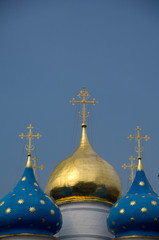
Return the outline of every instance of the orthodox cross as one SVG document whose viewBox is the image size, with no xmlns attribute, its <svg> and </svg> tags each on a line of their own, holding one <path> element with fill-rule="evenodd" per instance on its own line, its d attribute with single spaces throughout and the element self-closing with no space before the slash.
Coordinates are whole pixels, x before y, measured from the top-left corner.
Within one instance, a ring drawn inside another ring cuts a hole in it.
<svg viewBox="0 0 159 240">
<path fill-rule="evenodd" d="M 42 163 L 41 166 L 38 166 L 37 163 L 38 159 L 35 155 L 33 159 L 32 157 L 32 159 L 34 163 L 33 162 L 33 167 L 34 175 L 36 175 L 36 169 L 39 168 L 42 170 L 44 169 L 44 165 Z M 38 177 L 36 177 L 36 180 L 38 180 Z"/>
<path fill-rule="evenodd" d="M 85 90 L 85 87 L 83 87 L 83 91 L 82 89 L 78 95 L 76 95 L 80 98 L 83 98 L 80 100 L 75 100 L 75 98 L 73 98 L 70 102 L 73 104 L 71 105 L 75 105 L 75 103 L 82 103 L 83 105 L 82 113 L 79 112 L 79 115 L 83 120 L 82 126 L 86 126 L 84 127 L 88 126 L 86 124 L 86 117 L 87 119 L 89 115 L 89 111 L 87 114 L 86 111 L 86 103 L 93 103 L 93 105 L 94 107 L 96 103 L 97 103 L 99 102 L 95 100 L 95 97 L 92 101 L 90 100 L 86 100 L 91 96 L 87 93 L 89 92 Z"/>
<path fill-rule="evenodd" d="M 31 141 L 35 136 L 38 140 L 41 136 L 38 132 L 36 135 L 32 134 L 32 129 L 34 128 L 30 123 L 29 126 L 27 128 L 29 129 L 29 133 L 27 134 L 21 133 L 23 134 L 19 135 L 21 138 L 22 140 L 24 137 L 29 138 L 29 144 L 25 146 L 25 148 L 28 152 L 28 156 L 31 156 L 31 151 L 35 149 L 35 146 L 31 144 Z"/>
<path fill-rule="evenodd" d="M 141 159 L 141 152 L 143 152 L 143 147 L 141 147 L 140 141 L 144 139 L 145 139 L 146 142 L 149 138 L 150 139 L 150 137 L 148 137 L 148 135 L 143 136 L 145 137 L 141 136 L 140 135 L 140 131 L 141 129 L 138 125 L 137 128 L 134 129 L 137 130 L 137 136 L 132 136 L 132 135 L 131 133 L 128 137 L 130 140 L 135 139 L 138 141 L 138 147 L 136 147 L 136 152 L 138 152 L 138 159 Z"/>
<path fill-rule="evenodd" d="M 121 166 L 125 169 L 128 168 L 132 169 L 131 170 L 131 176 L 130 174 L 129 178 L 132 183 L 134 179 L 134 168 L 138 167 L 136 166 L 138 165 L 134 165 L 133 160 L 134 162 L 135 158 L 134 159 L 132 155 L 129 159 L 131 162 L 131 163 L 132 164 L 128 165 L 125 164 Z"/>
</svg>

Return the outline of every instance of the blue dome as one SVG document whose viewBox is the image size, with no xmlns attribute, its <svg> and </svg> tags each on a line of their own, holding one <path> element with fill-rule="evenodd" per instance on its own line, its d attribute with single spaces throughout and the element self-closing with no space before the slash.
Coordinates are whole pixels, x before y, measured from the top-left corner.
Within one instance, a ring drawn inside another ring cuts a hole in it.
<svg viewBox="0 0 159 240">
<path fill-rule="evenodd" d="M 150 236 L 159 237 L 159 198 L 157 194 L 153 190 L 146 177 L 141 163 L 141 159 L 140 158 L 137 171 L 136 176 L 132 185 L 130 189 L 126 195 L 117 202 L 115 204 L 111 209 L 108 216 L 107 223 L 109 230 L 117 236 L 115 237 L 134 236 L 132 235 L 139 236 Z"/>
<path fill-rule="evenodd" d="M 12 192 L 11 192 L 0 201 L 0 236 L 16 234 L 22 234 L 26 233 L 26 234 L 49 235 L 53 235 L 59 231 L 61 227 L 62 223 L 62 219 L 61 214 L 59 209 L 54 202 L 54 201 L 49 198 L 41 189 L 36 181 L 31 164 L 27 164 L 22 177 Z M 31 163 L 30 156 L 28 156 L 28 162 Z"/>
</svg>

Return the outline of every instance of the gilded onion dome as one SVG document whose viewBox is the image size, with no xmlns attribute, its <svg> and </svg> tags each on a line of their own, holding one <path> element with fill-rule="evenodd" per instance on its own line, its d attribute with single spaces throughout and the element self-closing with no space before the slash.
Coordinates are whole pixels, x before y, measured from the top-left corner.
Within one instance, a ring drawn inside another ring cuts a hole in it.
<svg viewBox="0 0 159 240">
<path fill-rule="evenodd" d="M 26 167 L 22 176 L 20 180 L 12 192 L 11 192 L 0 201 L 0 236 L 25 234 L 42 235 L 47 236 L 51 236 L 60 230 L 62 224 L 62 220 L 60 211 L 58 207 L 51 198 L 47 196 L 41 189 L 35 178 L 32 167 L 31 162 L 31 158 L 29 154 Z"/>
<path fill-rule="evenodd" d="M 112 205 L 114 203 L 121 197 L 122 188 L 121 183 L 119 176 L 113 166 L 106 161 L 95 152 L 91 146 L 88 140 L 86 132 L 86 126 L 85 120 L 86 116 L 85 109 L 85 105 L 84 105 L 82 115 L 83 119 L 82 130 L 82 134 L 80 143 L 78 147 L 73 154 L 58 164 L 52 172 L 49 178 L 45 188 L 46 193 L 52 197 L 56 200 L 57 204 L 61 204 L 66 202 L 73 201 L 77 202 L 80 201 L 99 201 L 108 203 Z M 89 97 L 88 93 L 84 88 L 78 96 L 83 98 L 81 102 L 84 104 L 87 103 L 86 96 Z M 74 99 L 73 98 L 72 103 L 79 102 Z M 92 102 L 93 104 L 96 102 L 94 98 Z M 89 100 L 88 103 L 92 103 Z"/>
<path fill-rule="evenodd" d="M 114 233 L 116 237 L 123 238 L 136 236 L 136 239 L 138 236 L 147 237 L 159 237 L 159 197 L 153 190 L 145 174 L 142 166 L 141 159 L 139 161 L 137 171 L 134 181 L 130 189 L 127 194 L 116 203 L 111 209 L 108 216 L 107 223 L 109 230 Z"/>
</svg>

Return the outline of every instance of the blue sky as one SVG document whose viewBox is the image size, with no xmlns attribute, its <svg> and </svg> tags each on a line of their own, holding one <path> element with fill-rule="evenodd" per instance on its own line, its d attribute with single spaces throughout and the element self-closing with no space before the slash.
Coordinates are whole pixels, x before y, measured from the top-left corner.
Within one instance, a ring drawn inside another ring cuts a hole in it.
<svg viewBox="0 0 159 240">
<path fill-rule="evenodd" d="M 34 127 L 34 133 L 38 132 L 42 133 L 42 138 L 35 142 L 36 146 L 36 153 L 39 159 L 39 164 L 43 163 L 46 167 L 40 174 L 40 183 L 43 189 L 52 170 L 57 164 L 72 153 L 79 144 L 81 132 L 81 121 L 76 114 L 76 109 L 69 102 L 85 86 L 92 98 L 96 98 L 99 102 L 96 106 L 92 107 L 87 129 L 88 137 L 95 151 L 114 166 L 120 175 L 123 185 L 123 192 L 125 192 L 130 184 L 128 182 L 128 172 L 120 168 L 123 163 L 129 163 L 128 158 L 133 154 L 136 158 L 134 143 L 129 141 L 127 137 L 130 133 L 135 134 L 135 128 L 138 124 L 142 129 L 141 135 L 147 134 L 152 138 L 144 144 L 143 163 L 145 171 L 153 187 L 158 193 L 159 181 L 159 124 L 159 89 L 159 2 L 148 0 L 114 0 L 110 1 L 106 0 L 65 0 L 61 1 L 41 0 L 18 0 L 0 0 L 0 87 L 1 127 L 0 144 L 1 148 L 0 189 L 0 198 L 6 194 L 15 186 L 23 171 L 28 153 L 24 149 L 25 141 L 20 139 L 19 134 L 26 132 L 26 128 L 31 122 Z"/>
</svg>

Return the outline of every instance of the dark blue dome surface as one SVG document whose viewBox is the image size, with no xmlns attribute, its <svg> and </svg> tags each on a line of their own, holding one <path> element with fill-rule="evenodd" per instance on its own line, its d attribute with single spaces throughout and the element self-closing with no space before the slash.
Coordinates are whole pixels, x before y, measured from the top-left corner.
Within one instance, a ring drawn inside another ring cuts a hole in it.
<svg viewBox="0 0 159 240">
<path fill-rule="evenodd" d="M 54 201 L 49 198 L 40 188 L 38 184 L 35 179 L 32 167 L 26 167 L 22 177 L 12 192 L 11 192 L 0 201 L 0 236 L 5 235 L 27 233 L 31 234 L 46 235 L 52 235 L 56 233 L 60 230 L 62 223 L 62 219 L 61 214 L 59 209 L 54 202 Z"/>
<path fill-rule="evenodd" d="M 133 236 L 133 235 L 138 236 L 150 236 L 159 237 L 159 199 L 158 195 L 154 192 L 147 179 L 143 170 L 139 169 L 141 170 L 137 170 L 136 176 L 132 185 L 130 189 L 126 195 L 117 202 L 114 205 L 111 209 L 107 220 L 107 224 L 110 231 L 115 234 L 116 237 Z"/>
</svg>

